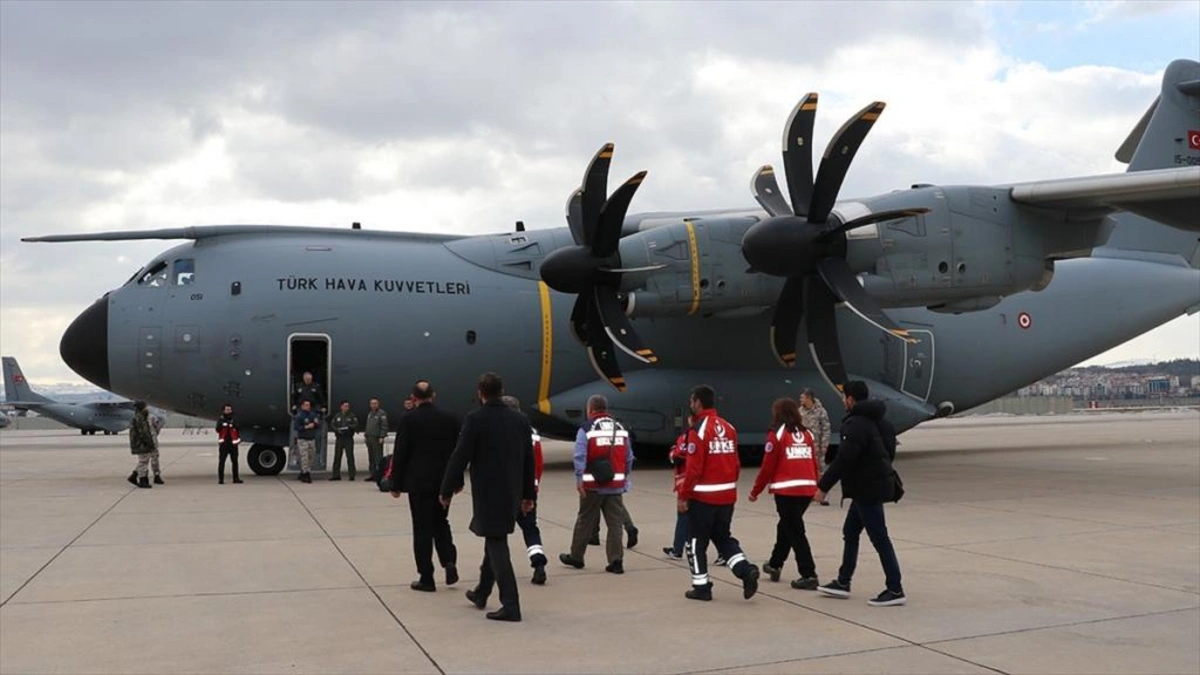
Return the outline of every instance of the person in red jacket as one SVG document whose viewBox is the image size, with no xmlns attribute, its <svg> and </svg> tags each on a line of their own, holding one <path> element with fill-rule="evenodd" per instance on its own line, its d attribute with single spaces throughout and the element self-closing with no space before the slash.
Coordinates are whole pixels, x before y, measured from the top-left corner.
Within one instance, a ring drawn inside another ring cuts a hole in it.
<svg viewBox="0 0 1200 675">
<path fill-rule="evenodd" d="M 716 413 L 714 389 L 702 384 L 692 390 L 689 404 L 695 419 L 695 426 L 688 431 L 686 469 L 677 493 L 679 511 L 688 513 L 689 538 L 686 549 L 692 576 L 692 588 L 684 594 L 689 599 L 707 601 L 712 600 L 712 588 L 707 569 L 707 547 L 711 540 L 736 577 L 742 581 L 744 599 L 750 599 L 758 590 L 759 568 L 747 560 L 738 542 L 731 534 L 731 524 L 737 496 L 737 482 L 740 470 L 736 429 Z"/>
<path fill-rule="evenodd" d="M 677 494 L 681 486 L 686 470 L 687 447 L 689 430 L 694 426 L 694 418 L 689 415 L 686 421 L 685 429 L 671 448 L 669 454 L 669 460 L 674 468 L 674 480 L 673 491 Z M 663 553 L 670 559 L 679 560 L 683 558 L 686 543 L 688 536 L 687 513 L 680 511 L 677 515 L 673 541 L 671 546 L 662 547 Z"/>
<path fill-rule="evenodd" d="M 817 490 L 817 482 L 820 476 L 817 444 L 811 432 L 804 427 L 797 403 L 790 399 L 782 398 L 775 401 L 772 407 L 772 431 L 768 434 L 762 464 L 749 497 L 754 503 L 765 487 L 774 496 L 778 517 L 776 539 L 770 559 L 762 568 L 773 582 L 779 581 L 782 567 L 791 551 L 795 552 L 800 578 L 791 582 L 793 588 L 803 590 L 815 590 L 819 585 L 810 546 L 806 536 L 803 517 Z"/>
<path fill-rule="evenodd" d="M 535 496 L 533 508 L 529 512 L 518 514 L 516 522 L 522 532 L 523 537 L 527 547 L 527 554 L 534 572 L 531 581 L 534 585 L 544 585 L 547 580 L 545 568 L 548 561 L 545 555 L 540 530 L 537 523 L 536 500 Z M 540 481 L 542 476 L 544 463 L 543 452 L 539 433 L 533 428 L 532 440 L 534 457 L 535 487 L 535 493 L 540 491 Z M 512 396 L 506 395 L 501 398 L 507 406 L 521 413 L 519 400 Z"/>
<path fill-rule="evenodd" d="M 219 445 L 219 484 L 224 484 L 225 465 L 227 456 L 232 461 L 232 475 L 233 483 L 238 484 L 244 483 L 239 477 L 238 448 L 240 441 L 239 430 L 233 415 L 233 407 L 229 404 L 224 404 L 221 416 L 216 423 L 216 429 Z"/>
</svg>

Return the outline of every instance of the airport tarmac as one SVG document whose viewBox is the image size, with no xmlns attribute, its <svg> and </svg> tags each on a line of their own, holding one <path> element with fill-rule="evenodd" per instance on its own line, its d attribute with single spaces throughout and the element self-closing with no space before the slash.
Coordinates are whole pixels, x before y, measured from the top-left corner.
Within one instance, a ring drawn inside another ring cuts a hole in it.
<svg viewBox="0 0 1200 675">
<path fill-rule="evenodd" d="M 898 464 L 908 495 L 887 510 L 910 604 L 878 610 L 865 604 L 883 585 L 877 557 L 864 539 L 852 600 L 841 601 L 789 588 L 794 563 L 778 585 L 764 579 L 759 595 L 747 602 L 728 569 L 714 568 L 714 602 L 685 601 L 690 576 L 682 563 L 663 558 L 675 519 L 669 468 L 638 465 L 628 503 L 642 541 L 626 555 L 624 576 L 605 574 L 602 547 L 589 547 L 584 571 L 564 568 L 555 559 L 567 549 L 577 500 L 566 443 L 551 446 L 538 510 L 551 566 L 548 586 L 532 587 L 519 533 L 510 539 L 525 619 L 520 625 L 489 622 L 462 597 L 477 578 L 482 542 L 466 530 L 471 503 L 464 492 L 451 510 L 463 581 L 430 595 L 407 588 L 414 576 L 407 504 L 360 482 L 300 484 L 293 477 L 259 478 L 247 471 L 245 485 L 215 484 L 215 437 L 163 431 L 164 486 L 138 491 L 124 481 L 134 463 L 125 437 L 82 437 L 70 432 L 0 432 L 0 673 L 869 673 L 1200 673 L 1200 413 L 1182 412 L 943 419 L 902 435 Z M 756 469 L 744 469 L 733 530 L 753 560 L 761 565 L 774 537 L 775 516 L 769 496 L 751 505 L 746 497 Z M 806 521 L 822 581 L 836 574 L 843 512 L 835 505 L 810 508 Z"/>
</svg>

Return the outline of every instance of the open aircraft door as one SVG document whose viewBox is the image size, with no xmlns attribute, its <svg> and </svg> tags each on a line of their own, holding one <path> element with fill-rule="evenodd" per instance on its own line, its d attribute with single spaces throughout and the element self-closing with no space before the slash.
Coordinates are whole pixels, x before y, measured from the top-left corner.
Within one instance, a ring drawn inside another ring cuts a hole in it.
<svg viewBox="0 0 1200 675">
<path fill-rule="evenodd" d="M 933 333 L 929 328 L 919 328 L 909 325 L 901 324 L 915 342 L 909 342 L 890 335 L 884 336 L 887 359 L 887 382 L 898 390 L 920 402 L 927 402 L 931 391 L 935 368 L 935 341 Z"/>
<path fill-rule="evenodd" d="M 321 418 L 321 425 L 318 430 L 316 441 L 316 450 L 312 467 L 313 471 L 324 471 L 327 467 L 327 431 L 326 421 L 332 388 L 332 342 L 329 334 L 303 333 L 295 333 L 288 336 L 288 368 L 285 397 L 290 411 L 292 393 L 297 385 L 301 382 L 303 373 L 308 371 L 313 373 L 315 383 L 321 387 L 327 407 Z M 300 459 L 297 451 L 296 432 L 293 426 L 289 425 L 289 447 L 288 470 L 300 471 Z"/>
</svg>

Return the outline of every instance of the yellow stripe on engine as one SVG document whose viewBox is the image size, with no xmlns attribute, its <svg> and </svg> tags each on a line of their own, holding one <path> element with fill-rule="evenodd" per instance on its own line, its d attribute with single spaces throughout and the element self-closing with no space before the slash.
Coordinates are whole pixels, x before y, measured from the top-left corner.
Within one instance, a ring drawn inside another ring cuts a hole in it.
<svg viewBox="0 0 1200 675">
<path fill-rule="evenodd" d="M 698 309 L 700 302 L 700 278 L 698 249 L 694 226 L 691 221 L 685 221 L 687 234 L 689 241 L 689 248 L 691 264 L 691 275 L 693 299 L 688 314 L 694 314 Z"/>
<path fill-rule="evenodd" d="M 541 369 L 537 407 L 542 414 L 549 415 L 551 411 L 551 407 L 549 399 L 550 381 L 552 369 L 552 352 L 553 344 L 552 321 L 552 308 L 548 285 L 543 281 L 538 281 L 542 324 L 542 350 Z"/>
</svg>

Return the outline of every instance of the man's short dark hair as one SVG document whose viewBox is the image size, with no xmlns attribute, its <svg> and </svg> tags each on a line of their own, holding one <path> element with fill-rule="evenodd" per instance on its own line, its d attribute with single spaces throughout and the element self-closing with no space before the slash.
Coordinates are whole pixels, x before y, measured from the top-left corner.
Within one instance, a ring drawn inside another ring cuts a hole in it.
<svg viewBox="0 0 1200 675">
<path fill-rule="evenodd" d="M 501 377 L 497 374 L 493 372 L 487 372 L 480 377 L 478 385 L 479 393 L 486 399 L 490 400 L 500 398 L 503 394 L 503 382 Z"/>
<path fill-rule="evenodd" d="M 417 380 L 411 392 L 414 399 L 425 401 L 430 400 L 434 394 L 434 390 L 431 384 L 426 380 Z"/>
<path fill-rule="evenodd" d="M 703 409 L 710 409 L 715 407 L 715 392 L 713 388 L 707 385 L 700 385 L 693 388 L 691 392 L 691 398 L 699 402 Z"/>
<path fill-rule="evenodd" d="M 344 399 L 342 400 L 341 400 L 339 405 L 344 405 L 349 404 L 349 401 L 345 399 Z"/>
<path fill-rule="evenodd" d="M 594 412 L 606 412 L 608 409 L 608 402 L 606 397 L 602 395 L 597 394 L 589 397 L 586 404 L 588 409 Z"/>
<path fill-rule="evenodd" d="M 862 402 L 867 400 L 869 396 L 869 390 L 867 384 L 862 381 L 855 380 L 846 382 L 843 389 L 844 394 L 852 398 L 857 402 Z"/>
</svg>

